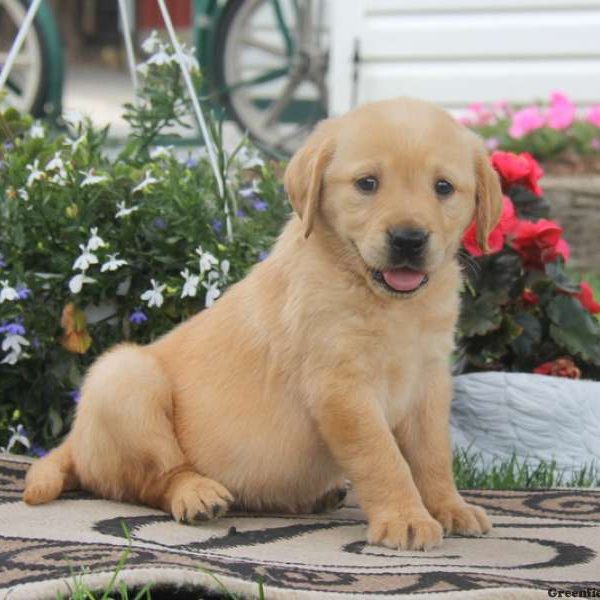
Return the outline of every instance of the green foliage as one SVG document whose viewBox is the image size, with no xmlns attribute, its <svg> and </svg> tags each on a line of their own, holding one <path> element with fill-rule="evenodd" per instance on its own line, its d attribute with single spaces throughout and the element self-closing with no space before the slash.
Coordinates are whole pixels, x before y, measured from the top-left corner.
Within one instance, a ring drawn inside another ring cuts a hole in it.
<svg viewBox="0 0 600 600">
<path fill-rule="evenodd" d="M 507 460 L 496 459 L 491 465 L 484 465 L 481 455 L 474 452 L 460 451 L 454 454 L 453 466 L 455 479 L 458 489 L 493 489 L 504 490 L 535 489 L 559 487 L 590 487 L 600 485 L 600 473 L 594 464 L 583 467 L 574 473 L 566 473 L 557 467 L 556 463 L 542 461 L 534 463 L 518 459 L 514 456 Z"/>
<path fill-rule="evenodd" d="M 280 166 L 264 162 L 247 144 L 230 156 L 219 146 L 219 166 L 228 183 L 225 199 L 219 197 L 213 174 L 202 149 L 179 157 L 173 149 L 152 146 L 164 128 L 180 121 L 187 107 L 174 63 L 148 66 L 141 97 L 125 109 L 134 135 L 120 153 L 109 152 L 106 130 L 97 130 L 87 121 L 68 122 L 67 130 L 51 132 L 11 109 L 0 115 L 0 277 L 5 295 L 0 307 L 0 343 L 17 334 L 24 340 L 0 351 L 0 446 L 6 446 L 11 436 L 10 428 L 22 423 L 34 447 L 50 448 L 66 433 L 74 410 L 74 397 L 87 367 L 99 354 L 118 341 L 150 342 L 213 301 L 223 289 L 243 277 L 270 247 L 289 211 L 280 182 Z M 163 303 L 148 306 L 153 279 Z M 213 124 L 213 133 L 219 138 L 219 128 Z M 12 451 L 25 449 L 17 443 Z M 229 219 L 232 236 L 227 235 Z"/>
<path fill-rule="evenodd" d="M 521 372 L 537 372 L 576 378 L 600 379 L 600 322 L 591 314 L 600 312 L 600 304 L 570 275 L 565 266 L 566 244 L 560 238 L 561 230 L 557 223 L 541 218 L 546 215 L 545 201 L 518 185 L 509 186 L 502 219 L 495 232 L 501 237 L 501 243 L 494 253 L 476 258 L 465 252 L 468 277 L 462 295 L 462 304 L 458 341 L 461 357 L 459 368 L 466 372 L 489 370 Z"/>
</svg>

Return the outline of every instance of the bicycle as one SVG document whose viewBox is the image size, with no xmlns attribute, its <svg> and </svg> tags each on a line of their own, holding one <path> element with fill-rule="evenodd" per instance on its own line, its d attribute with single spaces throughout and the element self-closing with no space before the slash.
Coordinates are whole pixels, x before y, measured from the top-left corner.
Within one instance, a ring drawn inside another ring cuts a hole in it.
<svg viewBox="0 0 600 600">
<path fill-rule="evenodd" d="M 205 78 L 205 97 L 228 118 L 234 120 L 254 141 L 272 154 L 289 155 L 297 148 L 316 122 L 326 116 L 328 103 L 326 77 L 328 59 L 326 17 L 327 1 L 322 0 L 193 0 L 194 43 Z M 64 69 L 62 49 L 56 23 L 49 6 L 43 1 L 8 80 L 8 102 L 24 113 L 60 115 Z M 26 0 L 0 0 L 0 67 L 24 18 L 27 4 Z"/>
<path fill-rule="evenodd" d="M 62 111 L 62 97 L 64 73 L 64 62 L 62 46 L 57 25 L 50 7 L 42 2 L 32 26 L 27 35 L 15 62 L 6 84 L 6 102 L 23 112 L 28 112 L 35 116 L 58 116 Z M 28 3 L 24 0 L 0 0 L 0 70 L 4 64 L 12 44 L 25 17 Z"/>
</svg>

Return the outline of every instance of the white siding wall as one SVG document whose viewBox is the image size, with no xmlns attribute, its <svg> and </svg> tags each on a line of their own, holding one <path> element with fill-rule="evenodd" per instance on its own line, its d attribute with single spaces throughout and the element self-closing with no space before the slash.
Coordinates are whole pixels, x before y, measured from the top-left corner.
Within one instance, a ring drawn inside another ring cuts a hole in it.
<svg viewBox="0 0 600 600">
<path fill-rule="evenodd" d="M 547 98 L 551 90 L 564 90 L 579 103 L 587 104 L 600 101 L 600 0 L 336 0 L 339 15 L 351 4 L 360 5 L 360 10 L 354 9 L 356 16 L 344 20 L 336 33 L 337 20 L 332 21 L 334 42 L 331 78 L 333 112 L 338 113 L 349 108 L 354 101 L 363 102 L 406 94 L 428 99 L 454 109 L 476 101 L 508 100 L 517 103 Z M 360 62 L 356 70 L 357 84 L 348 83 L 348 66 L 356 42 L 359 48 Z"/>
</svg>

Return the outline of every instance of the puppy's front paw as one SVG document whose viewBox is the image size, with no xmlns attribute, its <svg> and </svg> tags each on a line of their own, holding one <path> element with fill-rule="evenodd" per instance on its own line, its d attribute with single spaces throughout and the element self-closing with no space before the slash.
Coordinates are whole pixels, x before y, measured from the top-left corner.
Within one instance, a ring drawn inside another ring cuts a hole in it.
<svg viewBox="0 0 600 600">
<path fill-rule="evenodd" d="M 233 500 L 232 496 L 226 488 L 214 480 L 198 475 L 193 475 L 179 483 L 173 493 L 171 504 L 171 512 L 177 521 L 193 524 L 217 518 L 225 514 Z"/>
<path fill-rule="evenodd" d="M 483 508 L 465 502 L 461 497 L 437 508 L 430 510 L 431 514 L 442 526 L 446 534 L 454 534 L 466 536 L 480 536 L 490 531 L 492 525 Z"/>
<path fill-rule="evenodd" d="M 383 545 L 394 549 L 411 550 L 429 550 L 441 544 L 443 536 L 442 526 L 424 510 L 404 514 L 399 513 L 376 516 L 370 520 L 367 538 L 370 544 Z"/>
</svg>

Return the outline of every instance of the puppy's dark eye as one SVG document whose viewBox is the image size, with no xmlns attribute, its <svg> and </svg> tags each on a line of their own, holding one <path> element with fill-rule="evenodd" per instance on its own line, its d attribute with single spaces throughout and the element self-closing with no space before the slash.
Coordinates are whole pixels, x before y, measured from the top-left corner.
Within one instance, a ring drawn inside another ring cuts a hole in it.
<svg viewBox="0 0 600 600">
<path fill-rule="evenodd" d="M 361 191 L 365 193 L 373 193 L 377 190 L 379 183 L 377 178 L 373 176 L 366 176 L 368 177 L 363 177 L 355 181 L 355 186 Z"/>
<path fill-rule="evenodd" d="M 440 197 L 447 197 L 451 195 L 454 191 L 454 186 L 448 181 L 444 179 L 440 179 L 435 182 L 434 189 L 436 194 Z"/>
</svg>

